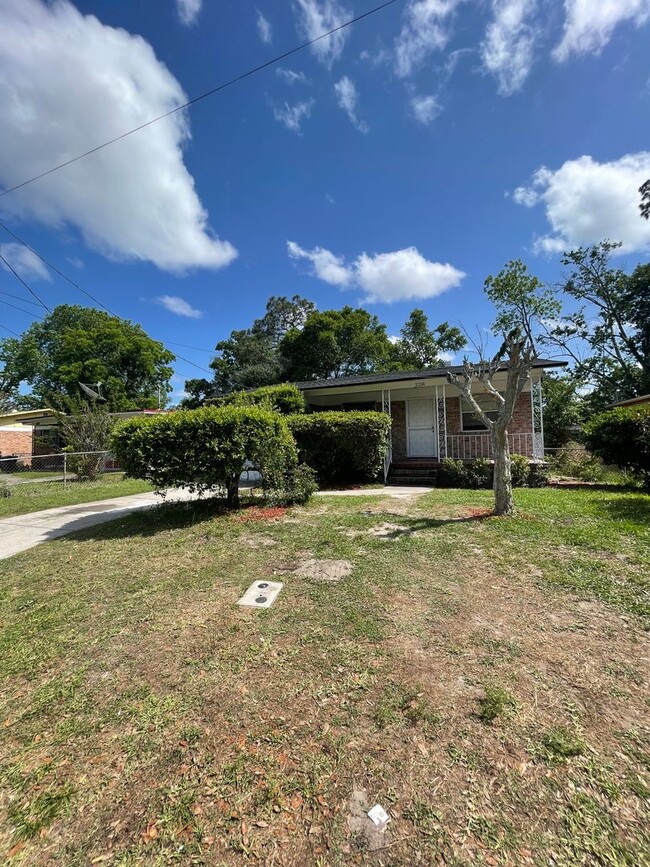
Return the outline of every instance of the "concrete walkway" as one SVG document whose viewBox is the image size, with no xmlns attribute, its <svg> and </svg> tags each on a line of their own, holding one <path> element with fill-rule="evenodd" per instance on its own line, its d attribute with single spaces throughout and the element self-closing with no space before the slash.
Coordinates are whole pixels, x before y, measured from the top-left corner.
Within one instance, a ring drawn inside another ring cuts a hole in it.
<svg viewBox="0 0 650 867">
<path fill-rule="evenodd" d="M 169 492 L 164 501 L 153 493 L 145 493 L 114 498 L 102 501 L 55 508 L 2 519 L 0 519 L 0 559 L 5 559 L 35 546 L 40 543 L 58 538 L 72 532 L 83 529 L 127 515 L 144 508 L 150 508 L 163 502 L 167 503 L 195 499 L 196 495 L 184 490 L 175 490 Z"/>
<path fill-rule="evenodd" d="M 144 493 L 94 502 L 61 507 L 0 519 L 0 559 L 5 559 L 47 541 L 130 514 L 141 509 L 165 503 L 185 501 L 198 498 L 196 494 L 192 494 L 185 490 L 169 491 L 164 501 L 152 493 Z M 317 492 L 323 496 L 386 496 L 402 499 L 426 493 L 434 488 L 403 486 L 386 486 L 379 488 L 355 489 Z"/>
</svg>

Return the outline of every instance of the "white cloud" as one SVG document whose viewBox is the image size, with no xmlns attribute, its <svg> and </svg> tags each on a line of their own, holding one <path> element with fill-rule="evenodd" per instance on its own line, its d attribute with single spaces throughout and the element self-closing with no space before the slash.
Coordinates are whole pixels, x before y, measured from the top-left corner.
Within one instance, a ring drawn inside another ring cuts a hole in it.
<svg viewBox="0 0 650 867">
<path fill-rule="evenodd" d="M 184 25 L 189 26 L 195 23 L 201 11 L 203 0 L 176 0 L 177 12 L 180 20 Z"/>
<path fill-rule="evenodd" d="M 163 295 L 155 298 L 155 302 L 159 304 L 172 313 L 176 315 L 189 318 L 198 319 L 203 317 L 203 312 L 193 307 L 186 300 L 178 296 Z"/>
<path fill-rule="evenodd" d="M 413 116 L 417 122 L 425 126 L 430 124 L 441 112 L 442 108 L 437 97 L 433 95 L 416 95 L 410 98 L 410 106 Z"/>
<path fill-rule="evenodd" d="M 259 36 L 262 42 L 266 44 L 271 44 L 272 40 L 272 26 L 269 20 L 258 9 L 256 24 Z"/>
<path fill-rule="evenodd" d="M 648 251 L 650 247 L 650 223 L 640 217 L 638 188 L 650 175 L 650 151 L 625 155 L 618 160 L 600 163 L 587 156 L 565 162 L 558 170 L 542 167 L 534 173 L 531 186 L 518 188 L 513 195 L 514 201 L 529 207 L 543 203 L 552 232 L 535 240 L 535 250 L 554 254 L 576 246 L 593 244 L 605 239 L 623 242 L 622 253 Z"/>
<path fill-rule="evenodd" d="M 276 70 L 276 75 L 284 80 L 287 84 L 292 85 L 299 83 L 306 84 L 310 82 L 304 72 L 296 72 L 293 70 L 283 67 L 278 67 Z"/>
<path fill-rule="evenodd" d="M 4 122 L 0 153 L 0 184 L 8 187 L 86 149 L 114 137 L 184 102 L 186 97 L 179 83 L 156 57 L 150 45 L 140 37 L 103 25 L 95 16 L 82 16 L 67 0 L 48 5 L 40 0 L 2 0 L 2 26 L 0 30 L 0 66 L 2 73 L 0 112 Z M 182 148 L 191 136 L 186 115 L 178 113 L 2 199 L 3 209 L 23 219 L 32 218 L 53 227 L 77 226 L 87 244 L 113 259 L 149 261 L 166 270 L 179 271 L 192 267 L 222 268 L 238 255 L 232 245 L 215 237 L 183 160 Z"/>
<path fill-rule="evenodd" d="M 606 46 L 618 25 L 624 22 L 630 22 L 639 28 L 650 19 L 650 0 L 564 0 L 565 18 L 563 37 L 553 53 L 554 58 L 560 62 L 565 61 L 573 54 L 598 53 Z"/>
<path fill-rule="evenodd" d="M 337 0 L 296 0 L 294 7 L 298 15 L 298 31 L 305 40 L 312 40 L 345 23 L 351 16 L 351 12 Z M 349 35 L 350 28 L 345 28 L 322 39 L 312 45 L 311 50 L 319 61 L 329 68 L 340 58 L 346 41 Z"/>
<path fill-rule="evenodd" d="M 345 112 L 353 125 L 360 131 L 364 133 L 368 132 L 369 128 L 366 122 L 359 119 L 357 112 L 358 98 L 358 94 L 355 83 L 348 76 L 344 76 L 334 85 L 334 89 L 339 107 Z"/>
<path fill-rule="evenodd" d="M 451 265 L 429 261 L 414 247 L 387 253 L 369 255 L 364 252 L 348 266 L 344 259 L 321 247 L 308 251 L 289 241 L 287 245 L 290 258 L 305 259 L 311 262 L 314 275 L 325 282 L 341 287 L 356 287 L 364 291 L 364 303 L 390 303 L 407 300 L 431 298 L 459 285 L 466 274 Z"/>
<path fill-rule="evenodd" d="M 317 247 L 310 251 L 305 250 L 293 241 L 287 241 L 288 255 L 294 260 L 305 259 L 311 262 L 315 276 L 329 284 L 344 287 L 350 284 L 352 277 L 352 271 L 344 265 L 344 259 L 321 247 Z"/>
<path fill-rule="evenodd" d="M 498 92 L 503 96 L 509 96 L 521 89 L 531 70 L 534 60 L 534 48 L 538 33 L 531 21 L 537 7 L 537 0 L 491 0 L 494 16 L 487 28 L 485 38 L 481 45 L 481 55 L 484 67 L 487 71 L 496 76 L 498 84 Z"/>
<path fill-rule="evenodd" d="M 46 266 L 37 255 L 21 244 L 10 242 L 11 243 L 0 244 L 0 254 L 19 275 L 26 281 L 39 279 L 51 281 L 51 276 Z M 0 269 L 7 271 L 9 270 L 4 262 L 0 261 Z"/>
<path fill-rule="evenodd" d="M 402 28 L 395 45 L 395 64 L 396 72 L 399 77 L 409 77 L 433 51 L 444 49 L 450 39 L 453 13 L 463 0 L 409 0 L 405 10 Z"/>
<path fill-rule="evenodd" d="M 302 132 L 302 122 L 310 116 L 315 101 L 310 99 L 291 105 L 286 101 L 282 107 L 273 106 L 273 111 L 275 119 L 284 124 L 290 130 L 299 134 Z"/>
</svg>

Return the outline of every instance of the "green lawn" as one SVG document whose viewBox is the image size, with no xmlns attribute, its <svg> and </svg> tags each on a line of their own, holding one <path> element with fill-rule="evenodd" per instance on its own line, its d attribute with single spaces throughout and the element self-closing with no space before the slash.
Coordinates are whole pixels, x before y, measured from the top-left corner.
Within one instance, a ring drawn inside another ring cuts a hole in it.
<svg viewBox="0 0 650 867">
<path fill-rule="evenodd" d="M 55 507 L 78 504 L 134 494 L 153 490 L 152 485 L 138 480 L 125 480 L 121 474 L 107 473 L 94 482 L 70 482 L 65 490 L 62 481 L 48 482 L 23 483 L 10 486 L 2 485 L 3 479 L 0 475 L 0 518 L 9 517 Z M 4 495 L 7 491 L 11 492 L 10 496 Z"/>
<path fill-rule="evenodd" d="M 0 563 L 0 781 L 0 861 L 12 865 L 240 865 L 539 865 L 649 865 L 650 849 L 647 820 L 650 779 L 647 672 L 650 556 L 650 497 L 636 491 L 517 490 L 518 515 L 512 519 L 487 517 L 490 492 L 438 490 L 415 499 L 317 497 L 304 509 L 224 512 L 215 501 L 157 508 L 60 539 Z M 354 820 L 351 797 L 369 807 L 379 801 L 393 816 L 380 848 Z M 285 582 L 275 606 L 266 611 L 242 609 L 235 602 L 257 578 Z M 348 561 L 353 571 L 337 583 L 308 577 L 315 560 Z"/>
</svg>

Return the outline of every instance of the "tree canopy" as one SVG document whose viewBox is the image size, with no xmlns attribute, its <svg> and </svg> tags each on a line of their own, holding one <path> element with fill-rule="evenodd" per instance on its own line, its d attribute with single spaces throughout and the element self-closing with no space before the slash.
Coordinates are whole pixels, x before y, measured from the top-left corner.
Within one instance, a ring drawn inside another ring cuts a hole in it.
<svg viewBox="0 0 650 867">
<path fill-rule="evenodd" d="M 79 382 L 90 383 L 100 382 L 106 408 L 112 412 L 154 407 L 158 402 L 158 388 L 165 400 L 169 391 L 174 355 L 159 342 L 151 339 L 140 326 L 96 309 L 73 305 L 59 305 L 43 321 L 32 324 L 19 338 L 8 338 L 0 341 L 0 378 L 4 389 L 16 394 L 19 384 L 27 384 L 31 390 L 30 395 L 18 397 L 17 402 L 26 407 L 47 406 L 68 411 L 78 405 L 80 394 Z"/>
<path fill-rule="evenodd" d="M 573 363 L 573 374 L 581 382 L 593 387 L 591 402 L 594 408 L 603 407 L 617 400 L 637 396 L 650 391 L 650 264 L 638 265 L 631 274 L 611 266 L 611 257 L 621 245 L 604 241 L 591 247 L 582 247 L 564 254 L 563 264 L 571 266 L 571 272 L 563 288 L 564 293 L 580 305 L 577 311 L 565 316 L 561 322 L 553 324 L 549 331 L 549 342 L 569 356 Z"/>
<path fill-rule="evenodd" d="M 431 331 L 427 316 L 422 309 L 414 309 L 400 332 L 400 337 L 393 345 L 392 355 L 393 369 L 414 370 L 432 369 L 443 366 L 443 355 L 457 352 L 465 346 L 466 340 L 461 330 L 444 322 Z"/>
</svg>

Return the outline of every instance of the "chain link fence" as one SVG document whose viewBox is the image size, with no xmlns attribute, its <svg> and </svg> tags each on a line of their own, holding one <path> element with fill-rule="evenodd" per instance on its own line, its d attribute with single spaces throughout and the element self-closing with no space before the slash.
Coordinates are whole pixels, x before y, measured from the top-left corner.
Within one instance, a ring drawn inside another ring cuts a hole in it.
<svg viewBox="0 0 650 867">
<path fill-rule="evenodd" d="M 18 454 L 0 457 L 0 483 L 4 489 L 16 489 L 17 494 L 22 486 L 29 486 L 30 490 L 61 488 L 65 490 L 74 485 L 98 481 L 108 476 L 114 477 L 122 472 L 113 455 L 106 451 L 92 452 L 59 453 L 46 455 Z"/>
</svg>

